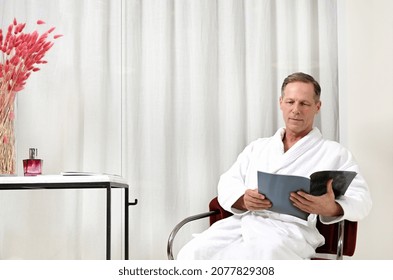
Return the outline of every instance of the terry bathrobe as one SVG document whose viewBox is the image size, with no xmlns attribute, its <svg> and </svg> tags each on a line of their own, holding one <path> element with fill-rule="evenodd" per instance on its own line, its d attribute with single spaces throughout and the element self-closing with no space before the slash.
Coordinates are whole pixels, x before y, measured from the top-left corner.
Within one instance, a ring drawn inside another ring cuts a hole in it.
<svg viewBox="0 0 393 280">
<path fill-rule="evenodd" d="M 308 177 L 314 172 L 324 170 L 345 170 L 358 172 L 345 194 L 336 200 L 342 207 L 345 215 L 337 217 L 319 217 L 322 223 L 330 224 L 345 219 L 353 221 L 357 221 L 363 218 L 369 213 L 372 204 L 367 184 L 361 175 L 359 169 L 350 152 L 337 142 L 323 139 L 319 130 L 315 128 L 307 135 L 300 140 L 286 152 L 284 152 L 283 138 L 286 130 L 282 127 L 272 137 L 259 139 L 249 144 L 239 156 L 231 168 L 221 176 L 218 185 L 218 200 L 222 207 L 235 215 L 217 222 L 204 232 L 197 235 L 179 251 L 177 259 L 307 259 L 313 256 L 317 247 L 324 244 L 324 238 L 316 228 L 317 215 L 310 214 L 307 221 L 288 215 L 276 213 L 267 210 L 257 211 L 242 211 L 231 207 L 243 195 L 246 189 L 257 189 L 257 171 L 281 174 L 296 175 Z"/>
</svg>

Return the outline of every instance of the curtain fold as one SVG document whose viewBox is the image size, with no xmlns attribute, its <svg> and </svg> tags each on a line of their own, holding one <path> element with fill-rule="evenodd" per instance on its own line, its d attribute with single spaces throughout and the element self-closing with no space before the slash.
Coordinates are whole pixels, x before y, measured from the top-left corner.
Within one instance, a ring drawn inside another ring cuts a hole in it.
<svg viewBox="0 0 393 280">
<path fill-rule="evenodd" d="M 48 64 L 28 81 L 28 88 L 18 98 L 18 160 L 23 159 L 30 145 L 37 147 L 44 162 L 44 174 L 57 174 L 63 171 L 89 171 L 123 175 L 130 185 L 130 201 L 138 197 L 138 205 L 130 207 L 130 259 L 166 259 L 166 239 L 175 224 L 186 216 L 207 210 L 208 201 L 215 196 L 219 176 L 229 168 L 243 148 L 252 140 L 272 135 L 283 123 L 278 104 L 282 80 L 293 71 L 305 71 L 320 81 L 322 88 L 322 110 L 315 123 L 327 138 L 338 140 L 338 102 L 336 1 L 248 0 L 102 0 L 98 1 L 40 0 L 1 0 L 0 22 L 4 28 L 16 17 L 32 26 L 38 18 L 44 19 L 64 35 L 49 52 Z M 98 193 L 22 194 L 0 192 L 0 258 L 21 258 L 88 259 L 103 258 L 104 250 L 99 249 L 104 212 L 99 206 L 104 196 Z M 55 220 L 64 221 L 53 233 L 54 218 L 46 215 L 39 224 L 53 241 L 47 247 L 31 245 L 38 232 L 35 217 L 44 208 L 58 208 Z M 207 220 L 189 225 L 180 232 L 175 244 L 175 251 L 195 233 L 207 227 Z M 121 256 L 121 244 L 115 241 L 115 256 Z M 122 200 L 115 198 L 114 205 L 118 208 Z M 16 201 L 24 202 L 17 208 L 11 204 Z M 18 239 L 29 240 L 18 245 Z"/>
</svg>

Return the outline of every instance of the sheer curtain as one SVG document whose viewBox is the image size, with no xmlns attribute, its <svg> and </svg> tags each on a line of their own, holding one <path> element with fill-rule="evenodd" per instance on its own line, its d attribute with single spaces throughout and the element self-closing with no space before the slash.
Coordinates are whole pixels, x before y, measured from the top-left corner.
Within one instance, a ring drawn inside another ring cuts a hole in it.
<svg viewBox="0 0 393 280">
<path fill-rule="evenodd" d="M 282 80 L 289 74 L 296 71 L 303 71 L 311 74 L 319 80 L 323 89 L 322 97 L 323 109 L 316 122 L 326 137 L 333 139 L 338 139 L 338 118 L 336 1 L 124 1 L 125 31 L 123 85 L 123 172 L 140 200 L 140 205 L 131 211 L 131 224 L 135 225 L 131 233 L 131 255 L 135 258 L 165 258 L 165 246 L 168 235 L 174 225 L 186 216 L 206 210 L 209 200 L 216 195 L 216 187 L 220 174 L 227 170 L 247 143 L 259 137 L 270 136 L 283 124 L 278 102 Z M 190 238 L 192 233 L 200 231 L 207 225 L 207 221 L 187 226 L 180 232 L 175 244 L 175 251 Z"/>
<path fill-rule="evenodd" d="M 15 17 L 33 29 L 37 19 L 42 19 L 64 35 L 48 53 L 48 64 L 32 75 L 25 90 L 18 95 L 17 126 L 18 162 L 25 158 L 29 147 L 36 147 L 44 161 L 44 174 L 57 174 L 62 171 L 91 171 L 123 175 L 130 185 L 130 199 L 138 198 L 139 204 L 130 208 L 130 259 L 166 259 L 166 239 L 174 225 L 186 216 L 205 210 L 210 199 L 216 195 L 216 186 L 220 175 L 229 168 L 246 144 L 259 137 L 270 136 L 283 124 L 278 106 L 279 89 L 284 78 L 293 71 L 304 71 L 313 75 L 321 82 L 323 107 L 316 124 L 327 138 L 338 140 L 337 40 L 336 1 L 248 0 L 94 0 L 89 1 L 51 0 L 1 0 L 0 23 L 4 30 Z M 104 241 L 104 210 L 100 203 L 106 198 L 100 192 L 0 192 L 0 258 L 49 259 L 104 259 Z M 201 231 L 208 225 L 206 220 L 184 227 L 175 243 L 175 250 L 190 238 L 192 233 Z M 121 257 L 120 233 L 115 222 L 114 257 Z M 115 197 L 114 204 L 119 208 L 122 200 Z"/>
</svg>

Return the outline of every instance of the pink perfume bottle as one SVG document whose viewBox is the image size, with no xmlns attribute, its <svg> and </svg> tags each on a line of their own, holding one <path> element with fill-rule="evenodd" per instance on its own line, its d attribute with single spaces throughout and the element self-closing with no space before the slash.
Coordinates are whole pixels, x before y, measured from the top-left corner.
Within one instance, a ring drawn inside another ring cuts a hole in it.
<svg viewBox="0 0 393 280">
<path fill-rule="evenodd" d="M 27 159 L 23 160 L 24 175 L 27 176 L 34 176 L 42 174 L 42 160 L 40 159 L 36 159 L 37 153 L 37 149 L 35 148 L 30 148 L 29 151 L 29 159 Z"/>
</svg>

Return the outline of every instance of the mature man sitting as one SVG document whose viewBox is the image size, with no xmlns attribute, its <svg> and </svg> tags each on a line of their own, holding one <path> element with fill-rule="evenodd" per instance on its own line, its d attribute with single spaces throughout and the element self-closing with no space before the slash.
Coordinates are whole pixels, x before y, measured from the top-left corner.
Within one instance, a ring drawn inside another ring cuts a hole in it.
<svg viewBox="0 0 393 280">
<path fill-rule="evenodd" d="M 229 170 L 221 176 L 218 185 L 218 200 L 222 207 L 235 215 L 219 221 L 193 239 L 180 250 L 177 259 L 307 259 L 313 256 L 317 247 L 323 244 L 325 238 L 317 231 L 316 224 L 318 216 L 322 223 L 333 223 L 344 219 L 357 221 L 368 215 L 372 205 L 368 187 L 351 153 L 339 143 L 324 139 L 318 129 L 312 125 L 321 107 L 320 95 L 321 91 L 320 85 L 312 76 L 302 73 L 293 73 L 283 81 L 279 103 L 286 126 L 279 129 L 272 137 L 257 139 L 246 147 Z M 300 191 L 291 193 L 289 197 L 294 206 L 305 212 L 310 213 L 306 221 L 293 216 L 274 212 L 268 209 L 273 205 L 264 195 L 258 192 L 257 175 L 258 171 L 280 174 L 295 175 L 309 177 L 312 173 L 321 170 L 345 170 L 358 172 L 356 176 L 343 196 L 336 198 L 332 189 L 332 181 L 327 182 L 327 194 L 316 196 Z"/>
</svg>

